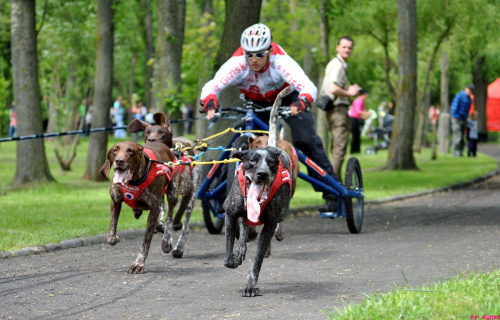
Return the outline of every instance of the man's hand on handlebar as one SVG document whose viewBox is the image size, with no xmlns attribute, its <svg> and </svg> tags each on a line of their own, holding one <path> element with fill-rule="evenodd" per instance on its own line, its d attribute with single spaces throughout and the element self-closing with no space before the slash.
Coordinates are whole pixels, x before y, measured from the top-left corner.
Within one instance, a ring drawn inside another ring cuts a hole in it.
<svg viewBox="0 0 500 320">
<path fill-rule="evenodd" d="M 305 98 L 307 97 L 302 97 L 298 100 L 293 102 L 292 103 L 290 106 L 290 115 L 292 116 L 296 116 L 300 113 L 303 113 L 309 110 L 310 108 L 310 104 L 309 99 Z"/>
</svg>

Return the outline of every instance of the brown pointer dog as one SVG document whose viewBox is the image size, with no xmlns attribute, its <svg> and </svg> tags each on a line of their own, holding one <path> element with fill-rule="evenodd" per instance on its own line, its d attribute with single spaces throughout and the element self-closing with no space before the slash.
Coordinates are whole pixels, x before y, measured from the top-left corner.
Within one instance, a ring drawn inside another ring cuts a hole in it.
<svg viewBox="0 0 500 320">
<path fill-rule="evenodd" d="M 169 253 L 172 248 L 172 236 L 173 230 L 178 230 L 182 228 L 182 232 L 172 253 L 173 257 L 180 258 L 183 256 L 184 247 L 189 231 L 189 222 L 196 198 L 196 191 L 198 186 L 201 169 L 199 167 L 185 166 L 181 166 L 179 170 L 180 174 L 174 177 L 172 183 L 177 191 L 177 194 L 172 199 L 168 199 L 168 212 L 166 224 L 163 221 L 165 213 L 163 209 L 160 213 L 157 227 L 157 231 L 163 232 L 167 246 L 163 252 Z M 191 147 L 195 144 L 188 139 L 183 137 L 172 138 L 171 125 L 164 113 L 158 112 L 153 115 L 155 125 L 136 119 L 130 122 L 128 126 L 128 131 L 134 133 L 144 131 L 145 143 L 156 142 L 162 143 L 170 148 L 179 147 Z M 178 161 L 190 162 L 192 158 L 187 158 L 187 156 L 194 156 L 194 150 L 190 149 L 183 154 L 173 149 Z M 182 195 L 182 201 L 172 222 L 173 212 L 177 204 L 179 195 Z M 181 221 L 185 211 L 186 213 L 184 224 Z"/>
<path fill-rule="evenodd" d="M 293 198 L 296 186 L 296 182 L 299 172 L 299 163 L 297 155 L 291 143 L 283 139 L 283 132 L 281 131 L 279 140 L 277 140 L 276 146 L 286 152 L 291 160 L 292 164 L 292 185 L 291 198 Z M 268 144 L 269 136 L 259 136 L 255 138 L 250 135 L 248 139 L 250 149 L 265 148 Z M 283 224 L 279 222 L 274 234 L 275 238 L 279 241 L 283 241 Z M 249 239 L 256 239 L 257 233 L 254 226 L 250 226 L 249 231 Z M 271 256 L 271 244 L 270 244 L 265 256 L 267 258 Z"/>
<path fill-rule="evenodd" d="M 291 195 L 291 176 L 290 159 L 287 153 L 276 147 L 276 122 L 278 114 L 277 108 L 280 104 L 283 96 L 291 89 L 287 88 L 277 96 L 270 118 L 269 146 L 265 148 L 252 149 L 234 152 L 232 156 L 241 159 L 241 165 L 238 170 L 238 178 L 234 180 L 229 193 L 224 203 L 225 214 L 226 246 L 224 261 L 224 265 L 229 268 L 237 268 L 245 258 L 247 248 L 248 224 L 264 224 L 259 238 L 256 255 L 247 276 L 247 284 L 242 296 L 249 297 L 261 295 L 257 283 L 263 260 L 270 243 L 277 224 L 283 221 L 289 210 Z M 238 220 L 241 218 L 247 222 L 240 225 L 240 231 L 238 243 L 235 252 L 233 252 Z"/>
<path fill-rule="evenodd" d="M 139 218 L 143 210 L 149 210 L 146 230 L 140 250 L 136 260 L 128 270 L 127 273 L 143 273 L 150 245 L 164 202 L 164 195 L 166 187 L 167 199 L 171 199 L 177 195 L 176 185 L 169 183 L 173 173 L 171 169 L 166 166 L 151 161 L 153 156 L 160 162 L 169 162 L 175 159 L 174 153 L 164 144 L 154 142 L 143 145 L 133 142 L 122 142 L 113 146 L 107 153 L 107 159 L 100 171 L 103 176 L 107 177 L 112 165 L 114 169 L 114 176 L 110 190 L 111 202 L 111 216 L 109 233 L 107 237 L 108 244 L 114 246 L 120 241 L 116 231 L 117 224 L 123 202 L 136 209 L 134 213 L 135 217 Z M 165 239 L 163 239 L 162 248 L 165 248 Z"/>
</svg>

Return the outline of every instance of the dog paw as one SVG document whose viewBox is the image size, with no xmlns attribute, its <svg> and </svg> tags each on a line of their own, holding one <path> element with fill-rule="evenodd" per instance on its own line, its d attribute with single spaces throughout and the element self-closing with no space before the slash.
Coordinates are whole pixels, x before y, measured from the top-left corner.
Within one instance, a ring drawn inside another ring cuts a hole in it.
<svg viewBox="0 0 500 320">
<path fill-rule="evenodd" d="M 172 245 L 171 241 L 169 241 L 163 240 L 162 243 L 162 250 L 164 253 L 168 253 L 172 251 Z"/>
<path fill-rule="evenodd" d="M 172 256 L 175 258 L 182 258 L 183 254 L 183 250 L 177 249 L 176 249 L 172 251 Z"/>
<path fill-rule="evenodd" d="M 235 253 L 234 258 L 236 262 L 239 265 L 241 265 L 245 259 L 246 253 L 246 248 L 242 249 L 240 249 L 238 248 Z"/>
<path fill-rule="evenodd" d="M 226 261 L 225 260 L 224 265 L 228 268 L 235 269 L 240 265 L 235 261 L 233 260 L 235 259 L 230 259 L 232 260 Z"/>
<path fill-rule="evenodd" d="M 256 227 L 250 227 L 249 230 L 247 238 L 247 241 L 252 241 L 256 239 L 258 235 L 258 233 L 255 228 Z"/>
<path fill-rule="evenodd" d="M 277 230 L 274 235 L 276 240 L 281 241 L 284 239 L 284 236 L 282 231 L 281 230 Z"/>
<path fill-rule="evenodd" d="M 271 255 L 271 247 L 269 247 L 266 252 L 265 254 L 265 258 L 269 258 Z"/>
<path fill-rule="evenodd" d="M 114 236 L 110 236 L 108 235 L 107 239 L 107 243 L 112 246 L 114 246 L 121 241 L 120 240 L 120 239 L 118 235 Z"/>
<path fill-rule="evenodd" d="M 173 226 L 173 230 L 176 231 L 181 230 L 183 226 L 183 224 L 181 223 L 174 223 Z"/>
<path fill-rule="evenodd" d="M 254 288 L 250 287 L 250 288 L 247 287 L 242 295 L 244 297 L 251 297 L 260 296 L 262 295 L 259 288 Z"/>
<path fill-rule="evenodd" d="M 137 219 L 139 219 L 141 216 L 143 212 L 142 210 L 133 209 L 134 217 Z"/>
<path fill-rule="evenodd" d="M 132 274 L 140 274 L 144 273 L 144 264 L 135 263 L 128 269 L 127 273 Z"/>
</svg>

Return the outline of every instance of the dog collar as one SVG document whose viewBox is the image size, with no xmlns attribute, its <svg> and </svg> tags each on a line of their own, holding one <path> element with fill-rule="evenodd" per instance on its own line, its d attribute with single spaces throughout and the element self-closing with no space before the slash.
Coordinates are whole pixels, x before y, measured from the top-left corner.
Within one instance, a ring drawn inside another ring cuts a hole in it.
<svg viewBox="0 0 500 320">
<path fill-rule="evenodd" d="M 175 166 L 172 170 L 169 166 L 162 163 L 158 163 L 153 166 L 151 163 L 158 160 L 152 150 L 144 148 L 145 156 L 148 160 L 147 173 L 140 179 L 136 181 L 130 181 L 125 185 L 121 185 L 120 188 L 123 198 L 124 202 L 133 209 L 137 209 L 136 201 L 141 192 L 153 182 L 157 176 L 166 176 L 167 182 L 163 189 L 163 195 L 164 195 L 168 186 L 178 169 L 178 166 Z M 178 161 L 174 158 L 174 164 Z"/>
<path fill-rule="evenodd" d="M 147 155 L 147 153 L 144 153 L 144 157 L 146 161 L 147 164 L 144 172 L 142 177 L 138 180 L 132 181 L 128 181 L 128 184 L 133 185 L 139 185 L 143 183 L 147 180 L 151 167 L 151 163 L 152 163 L 150 159 Z M 150 149 L 146 149 L 144 150 L 148 150 Z"/>
</svg>

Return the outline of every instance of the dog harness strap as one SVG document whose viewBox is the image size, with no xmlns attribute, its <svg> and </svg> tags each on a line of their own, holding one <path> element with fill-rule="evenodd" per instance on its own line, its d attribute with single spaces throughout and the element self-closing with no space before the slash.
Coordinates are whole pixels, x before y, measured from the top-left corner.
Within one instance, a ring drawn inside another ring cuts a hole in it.
<svg viewBox="0 0 500 320">
<path fill-rule="evenodd" d="M 146 179 L 141 183 L 137 185 L 129 184 L 121 186 L 120 187 L 124 201 L 127 205 L 134 209 L 137 209 L 136 202 L 138 195 L 148 186 L 150 185 L 157 176 L 165 176 L 167 180 L 167 184 L 165 186 L 163 190 L 163 194 L 165 194 L 166 190 L 174 175 L 178 168 L 176 165 L 173 170 L 168 166 L 161 163 L 152 163 L 148 174 Z M 152 160 L 158 160 L 152 150 L 144 148 L 144 151 L 149 159 L 150 164 Z M 177 161 L 174 159 L 174 163 Z"/>
<path fill-rule="evenodd" d="M 261 213 L 268 203 L 274 196 L 279 189 L 283 184 L 288 183 L 289 185 L 289 196 L 292 189 L 291 170 L 284 168 L 280 157 L 279 162 L 278 170 L 269 191 L 267 198 L 261 205 Z M 242 170 L 242 165 L 240 165 L 237 171 L 239 184 L 244 198 L 245 200 L 247 195 L 246 196 L 245 176 L 243 168 Z M 250 226 L 255 226 L 263 224 L 261 221 L 255 223 L 248 220 L 247 217 L 243 217 L 243 222 Z"/>
<path fill-rule="evenodd" d="M 188 163 L 190 164 L 192 163 L 192 159 L 184 155 L 181 157 L 181 161 L 184 163 Z M 188 166 L 192 172 L 193 168 L 193 166 L 189 165 L 182 165 L 181 168 L 181 175 L 185 170 L 186 166 Z M 177 167 L 178 166 L 174 167 L 177 168 Z"/>
</svg>

